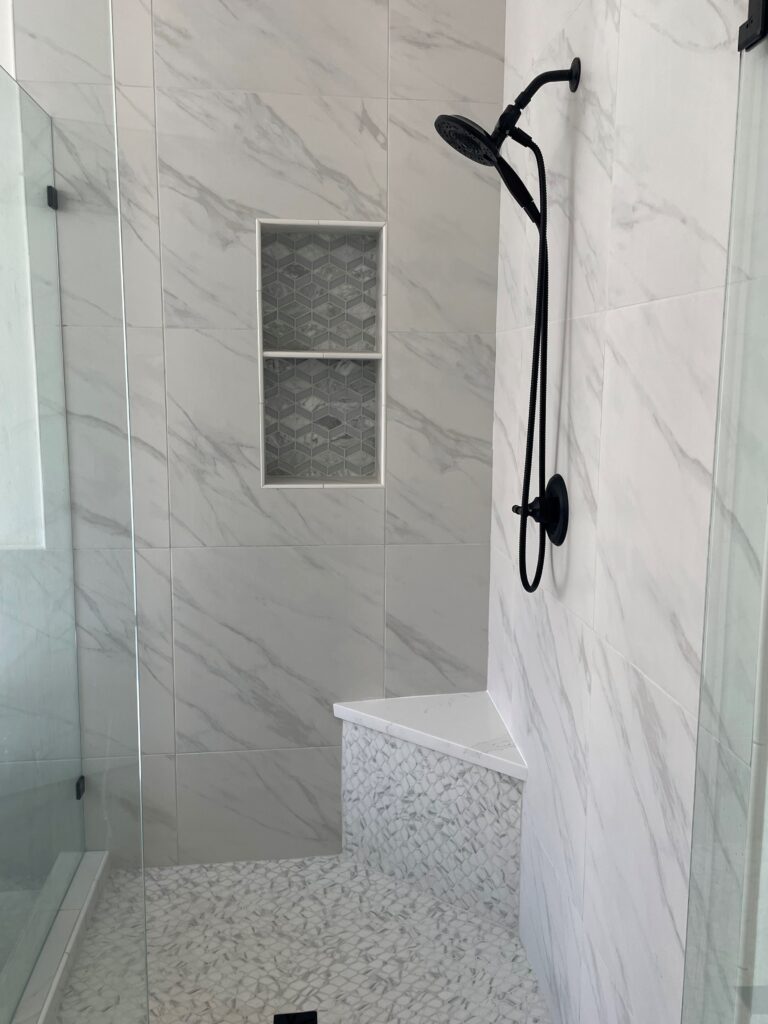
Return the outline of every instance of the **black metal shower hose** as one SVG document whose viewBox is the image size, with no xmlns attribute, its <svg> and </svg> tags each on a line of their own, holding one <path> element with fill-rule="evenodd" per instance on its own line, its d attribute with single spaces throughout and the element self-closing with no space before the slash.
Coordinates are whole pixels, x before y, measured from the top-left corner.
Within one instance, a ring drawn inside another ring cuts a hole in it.
<svg viewBox="0 0 768 1024">
<path fill-rule="evenodd" d="M 519 561 L 521 582 L 527 592 L 532 593 L 538 588 L 543 574 L 546 549 L 546 532 L 542 514 L 546 484 L 546 400 L 547 378 L 548 311 L 547 191 L 546 170 L 541 150 L 526 133 L 516 130 L 513 136 L 533 152 L 537 166 L 539 182 L 539 241 L 537 287 L 526 447 L 520 512 Z M 527 533 L 528 519 L 539 515 L 539 538 L 537 562 L 533 579 L 529 580 L 527 568 Z M 539 496 L 531 506 L 529 501 L 537 409 L 537 403 L 539 408 Z"/>
</svg>

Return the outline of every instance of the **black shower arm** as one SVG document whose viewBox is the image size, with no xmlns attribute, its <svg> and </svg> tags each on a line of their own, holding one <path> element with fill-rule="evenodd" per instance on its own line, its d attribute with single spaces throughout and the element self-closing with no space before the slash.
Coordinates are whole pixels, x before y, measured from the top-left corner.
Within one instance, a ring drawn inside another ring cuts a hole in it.
<svg viewBox="0 0 768 1024">
<path fill-rule="evenodd" d="M 566 69 L 544 72 L 535 77 L 523 91 L 518 95 L 513 104 L 508 105 L 501 115 L 491 136 L 498 145 L 507 137 L 515 127 L 523 111 L 529 104 L 535 95 L 545 84 L 564 82 L 569 82 L 571 92 L 575 92 L 579 87 L 581 72 L 581 62 L 579 58 L 574 58 L 570 67 Z"/>
</svg>

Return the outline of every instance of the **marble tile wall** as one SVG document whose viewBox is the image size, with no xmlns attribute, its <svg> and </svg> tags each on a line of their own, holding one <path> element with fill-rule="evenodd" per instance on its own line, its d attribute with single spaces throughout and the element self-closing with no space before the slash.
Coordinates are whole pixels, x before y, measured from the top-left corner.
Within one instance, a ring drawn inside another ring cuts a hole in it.
<svg viewBox="0 0 768 1024">
<path fill-rule="evenodd" d="M 544 20 L 533 3 L 507 0 L 505 96 L 510 101 L 535 72 L 581 57 L 585 71 L 578 94 L 552 88 L 539 94 L 523 123 L 542 146 L 548 166 L 551 203 L 550 468 L 565 475 L 572 500 L 568 542 L 550 554 L 541 591 L 526 596 L 517 577 L 517 521 L 509 509 L 519 499 L 535 284 L 535 238 L 511 201 L 502 196 L 495 384 L 488 688 L 529 765 L 523 825 L 521 934 L 531 961 L 548 989 L 553 1016 L 560 1023 L 678 1024 L 681 1012 L 710 500 L 738 76 L 735 36 L 744 12 L 734 0 L 717 0 L 704 11 L 691 0 L 672 5 L 646 0 L 555 1 Z M 719 111 L 714 139 L 698 122 L 702 95 Z M 509 148 L 515 167 L 534 183 L 527 155 Z"/>
<path fill-rule="evenodd" d="M 330 711 L 333 700 L 485 688 L 492 417 L 499 195 L 493 177 L 456 159 L 432 130 L 436 114 L 451 109 L 488 121 L 497 115 L 503 79 L 503 0 L 484 0 L 471 20 L 461 4 L 430 0 L 319 0 L 315 3 L 200 0 L 114 0 L 115 49 L 138 574 L 147 861 L 156 864 L 329 853 L 340 848 L 340 730 Z M 254 280 L 257 218 L 387 221 L 389 234 L 388 451 L 384 488 L 262 489 Z M 107 640 L 94 652 L 111 680 L 126 669 L 127 604 L 116 601 L 105 611 Z M 118 706 L 93 699 L 92 757 L 125 756 Z M 83 529 L 105 535 L 104 548 L 122 548 L 120 490 L 114 487 L 103 516 L 87 515 Z M 95 395 L 80 391 L 84 430 L 95 430 L 118 407 L 100 386 Z M 123 567 L 118 550 L 92 566 L 94 583 L 110 572 L 118 585 Z M 107 460 L 125 425 L 113 422 L 97 439 Z M 107 353 L 90 353 L 94 375 Z M 92 335 L 72 339 L 88 352 Z"/>
</svg>

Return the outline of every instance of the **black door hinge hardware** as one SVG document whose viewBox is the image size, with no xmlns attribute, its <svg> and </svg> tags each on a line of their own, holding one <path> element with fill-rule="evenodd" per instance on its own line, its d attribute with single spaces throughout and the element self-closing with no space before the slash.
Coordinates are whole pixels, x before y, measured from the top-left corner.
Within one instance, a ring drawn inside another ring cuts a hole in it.
<svg viewBox="0 0 768 1024">
<path fill-rule="evenodd" d="M 738 37 L 738 51 L 749 50 L 760 42 L 768 33 L 768 0 L 749 0 L 747 19 L 740 27 Z"/>
<path fill-rule="evenodd" d="M 85 792 L 85 776 L 81 774 L 76 781 L 75 794 L 77 800 L 81 800 Z"/>
<path fill-rule="evenodd" d="M 52 185 L 48 185 L 46 190 L 47 200 L 47 205 L 54 210 L 58 210 L 59 206 L 59 201 L 58 190 Z"/>
</svg>

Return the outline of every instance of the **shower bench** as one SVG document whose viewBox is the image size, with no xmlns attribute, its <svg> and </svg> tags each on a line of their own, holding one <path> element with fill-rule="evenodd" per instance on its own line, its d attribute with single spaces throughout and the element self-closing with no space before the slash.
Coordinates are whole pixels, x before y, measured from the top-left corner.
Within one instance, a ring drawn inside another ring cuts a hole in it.
<svg viewBox="0 0 768 1024">
<path fill-rule="evenodd" d="M 335 704 L 334 714 L 343 721 L 342 760 L 342 799 L 345 853 L 362 861 L 373 870 L 415 883 L 433 895 L 467 909 L 483 912 L 512 928 L 518 927 L 521 811 L 527 766 L 487 693 L 473 693 L 381 699 Z"/>
</svg>

